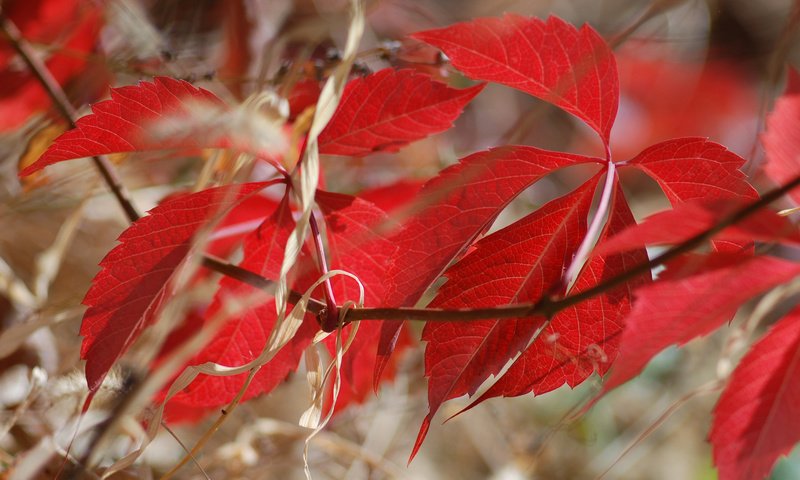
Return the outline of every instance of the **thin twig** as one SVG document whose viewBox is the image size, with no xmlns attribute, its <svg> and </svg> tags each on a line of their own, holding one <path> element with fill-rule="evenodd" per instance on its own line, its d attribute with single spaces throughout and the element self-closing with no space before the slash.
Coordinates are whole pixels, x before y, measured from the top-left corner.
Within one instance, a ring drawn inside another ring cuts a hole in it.
<svg viewBox="0 0 800 480">
<path fill-rule="evenodd" d="M 330 332 L 335 331 L 339 323 L 339 310 L 337 306 L 335 297 L 330 279 L 327 279 L 323 284 L 326 308 L 324 318 L 320 318 L 321 324 L 323 331 Z M 326 275 L 329 271 L 321 234 L 318 224 L 313 212 L 309 218 L 309 222 L 320 269 L 322 275 Z"/>
<path fill-rule="evenodd" d="M 617 457 L 595 480 L 601 480 L 606 478 L 607 474 L 627 456 L 634 448 L 645 440 L 659 428 L 675 413 L 684 405 L 691 400 L 697 397 L 719 391 L 723 385 L 720 380 L 715 380 L 711 382 L 687 393 L 673 403 L 657 418 L 640 433 Z"/>
<path fill-rule="evenodd" d="M 191 453 L 187 447 L 180 439 L 174 431 L 162 420 L 161 425 L 172 437 L 179 445 L 191 460 L 197 467 L 200 471 L 206 480 L 211 480 L 211 478 L 203 468 L 197 460 L 195 456 L 191 454 Z"/>
<path fill-rule="evenodd" d="M 2 33 L 36 78 L 62 116 L 69 124 L 71 128 L 76 128 L 77 111 L 69 100 L 58 82 L 31 46 L 23 37 L 16 25 L 0 11 L 0 17 L 2 28 Z M 103 179 L 130 221 L 134 222 L 140 218 L 140 214 L 133 204 L 129 193 L 120 180 L 108 158 L 104 156 L 93 156 L 92 160 Z"/>
<path fill-rule="evenodd" d="M 207 268 L 237 280 L 258 289 L 265 290 L 269 290 L 274 285 L 273 281 L 244 268 L 232 264 L 224 260 L 214 256 L 207 254 L 203 258 L 202 265 Z M 316 315 L 322 313 L 326 307 L 326 304 L 315 299 L 309 299 L 308 307 L 308 311 Z M 290 302 L 297 303 L 303 295 L 295 290 L 290 290 L 289 295 Z"/>
<path fill-rule="evenodd" d="M 622 31 L 607 39 L 610 48 L 615 49 L 621 45 L 626 41 L 641 27 L 656 16 L 662 14 L 687 2 L 685 0 L 655 0 L 647 6 L 643 13 L 632 23 Z"/>
</svg>

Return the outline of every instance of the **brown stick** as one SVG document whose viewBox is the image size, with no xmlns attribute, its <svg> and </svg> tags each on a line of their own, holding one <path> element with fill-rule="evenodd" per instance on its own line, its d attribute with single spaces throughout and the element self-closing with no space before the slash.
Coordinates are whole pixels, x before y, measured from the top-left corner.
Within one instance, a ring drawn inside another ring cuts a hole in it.
<svg viewBox="0 0 800 480">
<path fill-rule="evenodd" d="M 696 248 L 723 230 L 742 221 L 795 188 L 800 187 L 800 175 L 785 185 L 767 192 L 758 200 L 743 207 L 722 219 L 719 223 L 699 233 L 648 261 L 642 263 L 587 290 L 559 299 L 544 298 L 536 303 L 519 304 L 477 309 L 438 309 L 390 308 L 372 308 L 352 309 L 347 312 L 346 321 L 372 320 L 377 319 L 388 320 L 445 321 L 473 321 L 483 319 L 517 318 L 528 316 L 542 316 L 549 317 L 562 310 L 599 295 L 675 258 Z"/>
<path fill-rule="evenodd" d="M 275 282 L 246 269 L 239 267 L 219 258 L 206 254 L 203 259 L 202 264 L 205 267 L 258 289 L 266 290 L 272 286 Z M 326 308 L 326 304 L 315 299 L 310 299 L 307 310 L 315 315 L 319 315 Z M 293 303 L 297 303 L 303 295 L 299 292 L 292 290 L 289 293 L 289 300 Z"/>
<path fill-rule="evenodd" d="M 76 127 L 77 112 L 69 100 L 58 82 L 27 41 L 23 38 L 21 33 L 13 22 L 0 12 L 0 19 L 2 19 L 2 33 L 22 59 L 48 95 L 59 112 L 72 128 Z M 139 219 L 140 215 L 133 204 L 129 193 L 120 180 L 108 158 L 104 156 L 93 156 L 92 160 L 103 179 L 123 209 L 130 222 L 134 222 Z"/>
</svg>

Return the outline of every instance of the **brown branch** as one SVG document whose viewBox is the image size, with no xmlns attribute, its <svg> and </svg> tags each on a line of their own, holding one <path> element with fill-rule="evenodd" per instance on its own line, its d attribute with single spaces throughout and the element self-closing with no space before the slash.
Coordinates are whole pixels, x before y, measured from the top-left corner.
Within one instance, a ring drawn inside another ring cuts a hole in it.
<svg viewBox="0 0 800 480">
<path fill-rule="evenodd" d="M 0 11 L 2 33 L 27 66 L 30 71 L 37 79 L 39 84 L 46 92 L 61 115 L 69 124 L 71 128 L 76 128 L 77 112 L 69 100 L 58 82 L 53 76 L 48 68 L 31 46 L 23 37 L 16 25 Z M 140 214 L 134 206 L 129 193 L 120 180 L 108 158 L 104 156 L 93 156 L 92 160 L 101 176 L 124 211 L 130 222 L 134 222 L 140 218 Z"/>
<path fill-rule="evenodd" d="M 207 254 L 203 256 L 202 265 L 205 267 L 258 289 L 265 290 L 272 288 L 274 281 L 243 268 L 239 267 L 219 258 Z M 307 310 L 314 315 L 319 315 L 325 311 L 326 304 L 313 298 L 308 301 Z M 299 302 L 302 294 L 294 290 L 290 290 L 289 295 L 290 302 L 295 303 Z"/>
<path fill-rule="evenodd" d="M 783 186 L 769 191 L 756 201 L 732 213 L 713 226 L 699 233 L 648 261 L 642 263 L 587 290 L 559 299 L 544 298 L 536 303 L 519 304 L 477 309 L 425 309 L 403 308 L 370 308 L 352 309 L 347 312 L 346 321 L 375 320 L 405 320 L 441 322 L 446 321 L 472 321 L 484 319 L 518 318 L 528 316 L 539 316 L 552 317 L 555 313 L 606 292 L 639 276 L 658 266 L 662 265 L 678 256 L 691 251 L 726 228 L 737 224 L 800 185 L 800 175 Z"/>
</svg>

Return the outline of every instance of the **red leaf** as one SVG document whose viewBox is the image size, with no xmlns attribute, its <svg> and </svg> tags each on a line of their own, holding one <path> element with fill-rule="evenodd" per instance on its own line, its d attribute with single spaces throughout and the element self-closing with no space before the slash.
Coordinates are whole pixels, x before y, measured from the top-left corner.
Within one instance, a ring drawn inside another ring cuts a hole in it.
<svg viewBox="0 0 800 480">
<path fill-rule="evenodd" d="M 694 199 L 710 200 L 727 198 L 742 199 L 757 199 L 758 195 L 754 188 L 747 182 L 744 175 L 739 169 L 745 163 L 744 159 L 729 151 L 723 146 L 704 138 L 681 138 L 667 141 L 649 147 L 627 163 L 643 171 L 657 182 L 673 206 Z M 714 241 L 714 249 L 722 251 L 739 252 L 748 250 L 753 247 L 751 242 L 738 243 L 723 239 Z"/>
<path fill-rule="evenodd" d="M 590 26 L 585 25 L 579 30 L 556 17 L 550 17 L 547 21 L 508 14 L 501 18 L 485 18 L 433 30 L 416 33 L 412 37 L 442 49 L 453 65 L 471 78 L 505 84 L 552 103 L 583 120 L 600 135 L 606 146 L 617 111 L 619 99 L 619 83 L 614 56 L 604 40 Z"/>
<path fill-rule="evenodd" d="M 338 109 L 319 138 L 320 153 L 341 155 L 362 156 L 378 151 L 394 151 L 411 142 L 448 129 L 469 101 L 482 90 L 483 84 L 461 90 L 451 88 L 413 70 L 398 70 L 387 68 L 363 78 L 352 80 L 346 87 Z"/>
<path fill-rule="evenodd" d="M 533 392 L 538 395 L 555 389 L 566 383 L 572 388 L 583 382 L 596 370 L 600 375 L 604 375 L 618 354 L 619 336 L 623 329 L 625 316 L 630 312 L 634 289 L 649 281 L 649 274 L 637 278 L 600 296 L 588 300 L 558 313 L 540 333 L 524 353 L 516 360 L 505 374 L 470 407 L 495 396 L 516 396 Z M 648 261 L 648 256 L 642 248 L 622 255 L 594 256 L 579 274 L 571 293 L 579 293 Z M 621 190 L 617 186 L 608 223 L 600 237 L 601 241 L 632 225 L 635 221 Z"/>
<path fill-rule="evenodd" d="M 745 302 L 769 289 L 788 281 L 800 273 L 800 265 L 772 257 L 762 256 L 744 259 L 740 256 L 730 256 L 730 261 L 725 262 L 726 254 L 713 253 L 706 258 L 713 267 L 702 270 L 698 274 L 681 278 L 670 278 L 638 289 L 633 310 L 626 320 L 620 344 L 620 352 L 610 375 L 603 387 L 603 392 L 609 391 L 638 374 L 653 356 L 673 344 L 682 345 L 695 338 L 706 335 L 731 319 L 740 306 Z"/>
<path fill-rule="evenodd" d="M 750 202 L 733 199 L 727 199 L 708 202 L 693 201 L 679 204 L 673 209 L 651 215 L 639 225 L 633 225 L 611 238 L 599 244 L 594 251 L 594 255 L 608 254 L 651 245 L 677 245 L 695 236 L 720 223 L 720 221 L 749 204 Z M 786 218 L 770 210 L 762 209 L 720 232 L 713 237 L 738 242 L 747 242 L 755 240 L 766 242 L 781 242 L 800 243 L 800 233 L 795 225 Z"/>
<path fill-rule="evenodd" d="M 387 213 L 391 213 L 409 205 L 413 199 L 417 196 L 424 182 L 416 180 L 401 180 L 391 184 L 362 191 L 359 193 L 359 197 L 374 204 Z"/>
<path fill-rule="evenodd" d="M 209 238 L 209 243 L 206 249 L 208 253 L 224 258 L 231 254 L 243 239 L 265 221 L 268 216 L 278 208 L 278 201 L 263 195 L 254 195 L 237 204 L 219 224 Z"/>
<path fill-rule="evenodd" d="M 297 82 L 293 87 L 287 99 L 289 104 L 290 112 L 289 116 L 292 121 L 307 108 L 315 105 L 321 92 L 320 82 L 314 79 L 304 79 Z"/>
<path fill-rule="evenodd" d="M 682 202 L 694 199 L 712 200 L 718 198 L 735 198 L 756 199 L 759 195 L 746 180 L 744 175 L 739 169 L 746 161 L 721 145 L 703 138 L 681 138 L 666 141 L 649 147 L 627 163 L 643 171 L 656 181 L 674 207 Z"/>
<path fill-rule="evenodd" d="M 266 195 L 261 194 L 248 197 L 241 202 L 234 205 L 230 211 L 215 227 L 205 247 L 206 252 L 212 255 L 223 258 L 228 257 L 241 242 L 245 236 L 257 228 L 278 207 L 278 202 Z M 170 194 L 159 202 L 161 203 L 190 194 L 191 191 L 184 190 Z"/>
<path fill-rule="evenodd" d="M 103 101 L 92 106 L 93 113 L 78 119 L 76 128 L 59 136 L 40 159 L 20 172 L 20 176 L 26 176 L 54 163 L 78 158 L 115 153 L 176 148 L 236 148 L 268 158 L 279 152 L 280 145 L 275 145 L 276 151 L 269 151 L 252 143 L 250 131 L 238 131 L 238 126 L 223 128 L 219 123 L 219 118 L 231 109 L 212 93 L 187 82 L 166 77 L 156 77 L 153 83 L 141 82 L 136 86 L 128 86 L 112 89 L 111 100 Z M 202 109 L 213 113 L 207 125 L 195 118 Z M 158 135 L 158 131 L 178 127 L 177 131 L 164 135 Z M 169 125 L 158 122 L 170 121 Z"/>
<path fill-rule="evenodd" d="M 89 307 L 84 316 L 80 333 L 84 338 L 80 356 L 86 360 L 86 378 L 91 392 L 96 392 L 111 367 L 131 345 L 144 327 L 156 318 L 163 303 L 169 296 L 172 276 L 190 252 L 193 237 L 214 215 L 220 214 L 248 196 L 264 188 L 270 183 L 252 183 L 240 185 L 230 185 L 206 190 L 162 203 L 128 228 L 119 238 L 119 243 L 100 263 L 101 268 L 82 302 Z"/>
<path fill-rule="evenodd" d="M 239 317 L 229 320 L 215 336 L 188 364 L 194 365 L 210 361 L 230 366 L 241 365 L 255 359 L 266 345 L 277 316 L 274 299 L 257 306 L 247 309 Z M 279 273 L 286 241 L 294 228 L 294 224 L 288 202 L 284 201 L 268 219 L 244 240 L 244 258 L 240 266 L 268 278 L 276 278 Z M 317 328 L 315 322 L 305 322 L 292 341 L 279 351 L 256 375 L 243 398 L 248 399 L 271 390 L 296 369 L 302 353 L 311 340 Z M 170 400 L 169 409 L 178 409 L 184 406 L 197 407 L 214 407 L 227 404 L 241 389 L 247 374 L 223 377 L 201 375 L 185 389 Z M 221 281 L 219 289 L 206 313 L 207 319 L 217 314 L 227 301 L 245 298 L 258 292 L 252 287 L 225 276 Z"/>
<path fill-rule="evenodd" d="M 800 93 L 800 74 L 797 70 L 793 68 L 789 68 L 786 88 L 784 94 L 794 95 Z"/>
<path fill-rule="evenodd" d="M 778 99 L 773 110 L 767 120 L 767 127 L 762 139 L 768 160 L 764 168 L 768 176 L 775 182 L 781 185 L 788 183 L 800 174 L 800 132 L 797 127 L 800 120 L 800 92 L 791 89 Z M 789 194 L 796 203 L 800 203 L 800 190 L 796 189 Z M 792 70 L 789 76 L 797 83 L 798 74 Z"/>
<path fill-rule="evenodd" d="M 714 463 L 718 467 L 720 480 L 749 479 L 761 479 L 767 477 L 778 457 L 788 454 L 792 448 L 800 439 L 800 356 L 800 310 L 796 309 L 770 329 L 750 350 L 741 361 L 720 398 L 714 412 L 714 421 L 710 436 L 714 454 Z"/>
<path fill-rule="evenodd" d="M 425 184 L 416 200 L 410 207 L 417 210 L 416 214 L 409 218 L 402 229 L 391 237 L 391 241 L 399 247 L 391 260 L 387 275 L 387 294 L 383 304 L 390 306 L 413 306 L 453 260 L 463 253 L 476 238 L 488 229 L 499 213 L 522 191 L 546 175 L 558 169 L 582 163 L 604 163 L 600 159 L 558 152 L 553 152 L 525 146 L 506 146 L 476 153 L 464 158 L 461 162 L 446 169 Z M 403 322 L 385 321 L 382 328 L 379 351 L 380 360 L 376 372 L 376 382 L 383 365 L 393 350 L 393 343 Z"/>
<path fill-rule="evenodd" d="M 476 249 L 444 273 L 448 279 L 430 306 L 439 308 L 477 308 L 536 301 L 560 283 L 562 274 L 586 233 L 586 221 L 599 176 L 595 177 L 570 194 L 550 202 L 529 216 L 478 241 Z M 423 441 L 429 423 L 443 401 L 466 394 L 472 395 L 490 375 L 498 373 L 505 364 L 524 348 L 537 329 L 547 320 L 542 317 L 462 322 L 426 323 L 422 338 L 427 344 L 425 356 L 429 409 L 413 452 L 412 458 Z"/>
<path fill-rule="evenodd" d="M 418 210 L 391 239 L 400 247 L 392 259 L 388 274 L 388 290 L 385 304 L 395 306 L 412 306 L 443 272 L 444 268 L 488 228 L 502 210 L 520 193 L 534 183 L 555 170 L 582 163 L 603 163 L 600 159 L 565 153 L 548 151 L 526 146 L 505 146 L 475 153 L 443 171 L 424 185 L 415 202 L 408 207 Z"/>
</svg>

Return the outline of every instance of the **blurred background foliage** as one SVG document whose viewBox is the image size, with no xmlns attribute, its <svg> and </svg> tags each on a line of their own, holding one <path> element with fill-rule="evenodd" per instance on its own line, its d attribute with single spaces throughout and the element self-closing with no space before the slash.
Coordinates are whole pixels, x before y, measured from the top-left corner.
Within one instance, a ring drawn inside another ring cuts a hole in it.
<svg viewBox="0 0 800 480">
<path fill-rule="evenodd" d="M 403 356 L 396 379 L 373 398 L 338 415 L 312 447 L 311 466 L 316 478 L 442 478 L 511 480 L 529 478 L 715 479 L 706 437 L 716 393 L 698 394 L 698 389 L 714 379 L 725 337 L 724 332 L 659 356 L 640 377 L 606 397 L 586 415 L 576 416 L 576 407 L 598 390 L 598 378 L 573 391 L 564 388 L 540 398 L 495 399 L 432 429 L 424 447 L 410 467 L 404 466 L 426 407 L 421 345 Z M 419 69 L 459 87 L 470 84 L 433 51 L 405 38 L 408 33 L 508 11 L 542 17 L 555 14 L 576 25 L 588 22 L 610 41 L 617 54 L 623 98 L 611 141 L 617 160 L 633 156 L 646 145 L 677 136 L 709 136 L 748 159 L 746 169 L 755 185 L 768 185 L 757 173 L 762 157 L 757 138 L 766 112 L 783 87 L 784 65 L 800 63 L 796 39 L 798 12 L 790 0 L 552 0 L 369 0 L 368 28 L 355 71 L 364 73 L 391 66 Z M 80 302 L 101 260 L 127 222 L 88 162 L 68 162 L 21 183 L 15 172 L 36 157 L 64 127 L 7 46 L 0 48 L 0 242 L 0 478 L 19 476 L 19 465 L 54 435 L 64 444 L 72 431 L 65 425 L 84 392 L 79 351 Z M 77 106 L 106 97 L 109 85 L 125 85 L 160 74 L 191 80 L 234 103 L 258 90 L 270 90 L 290 100 L 291 116 L 298 115 L 309 92 L 337 61 L 347 30 L 346 2 L 331 0 L 5 0 L 0 4 L 5 14 L 25 20 L 19 27 L 44 58 Z M 469 152 L 511 142 L 582 153 L 598 152 L 595 136 L 564 113 L 517 91 L 491 84 L 468 108 L 452 130 L 415 143 L 395 154 L 377 154 L 364 159 L 323 157 L 324 181 L 328 190 L 352 193 L 402 180 L 423 181 Z M 303 478 L 301 454 L 306 432 L 295 424 L 308 403 L 305 376 L 300 372 L 274 393 L 241 406 L 196 461 L 211 478 Z M 180 159 L 166 153 L 114 158 L 142 211 L 174 191 L 191 187 L 209 156 L 192 154 Z M 578 169 L 547 178 L 525 193 L 497 223 L 502 224 L 585 180 Z M 182 455 L 182 447 L 166 432 L 151 446 L 140 464 L 116 478 L 153 478 L 170 468 Z M 665 205 L 653 184 L 637 176 L 631 202 L 640 217 Z M 776 480 L 800 478 L 800 454 L 780 462 L 773 475 Z M 210 420 L 195 426 L 179 426 L 174 431 L 185 445 L 193 445 Z M 182 478 L 204 478 L 200 467 L 190 464 L 179 473 Z M 39 478 L 48 478 L 61 461 L 53 456 Z M 129 443 L 123 434 L 109 458 L 124 452 Z M 444 419 L 468 404 L 449 403 Z"/>
</svg>

